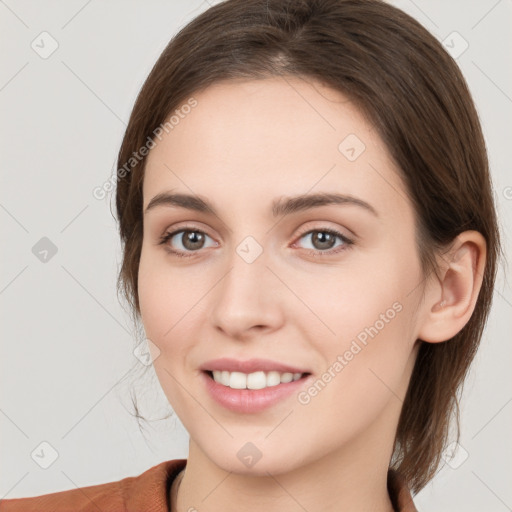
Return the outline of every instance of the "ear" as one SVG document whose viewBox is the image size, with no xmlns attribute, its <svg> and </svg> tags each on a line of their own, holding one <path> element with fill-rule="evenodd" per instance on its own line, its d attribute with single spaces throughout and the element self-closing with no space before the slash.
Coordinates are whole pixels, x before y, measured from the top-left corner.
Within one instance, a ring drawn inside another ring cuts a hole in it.
<svg viewBox="0 0 512 512">
<path fill-rule="evenodd" d="M 465 231 L 455 238 L 448 253 L 443 255 L 441 259 L 441 272 L 439 278 L 428 284 L 428 289 L 425 293 L 422 318 L 417 337 L 426 342 L 434 343 L 448 340 L 460 332 L 469 320 L 474 310 L 483 279 L 486 259 L 486 243 L 482 234 L 476 231 Z"/>
</svg>

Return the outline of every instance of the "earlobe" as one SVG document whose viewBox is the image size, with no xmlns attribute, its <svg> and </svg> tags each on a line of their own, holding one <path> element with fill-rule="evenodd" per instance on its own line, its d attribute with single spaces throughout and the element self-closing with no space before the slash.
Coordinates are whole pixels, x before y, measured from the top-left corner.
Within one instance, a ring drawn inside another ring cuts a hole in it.
<svg viewBox="0 0 512 512">
<path fill-rule="evenodd" d="M 483 279 L 486 257 L 486 243 L 484 238 L 478 231 L 466 231 L 456 237 L 448 254 L 442 257 L 442 270 L 439 280 L 431 283 L 425 297 L 430 298 L 423 303 L 425 308 L 422 322 L 418 334 L 418 338 L 424 341 L 434 343 L 446 341 L 455 336 L 468 322 L 474 310 Z"/>
</svg>

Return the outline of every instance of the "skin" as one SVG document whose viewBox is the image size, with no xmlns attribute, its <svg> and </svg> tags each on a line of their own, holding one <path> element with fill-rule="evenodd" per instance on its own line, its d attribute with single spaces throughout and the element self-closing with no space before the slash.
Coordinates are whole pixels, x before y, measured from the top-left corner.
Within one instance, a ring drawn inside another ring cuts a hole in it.
<svg viewBox="0 0 512 512">
<path fill-rule="evenodd" d="M 144 234 L 139 273 L 140 313 L 147 337 L 152 341 L 155 371 L 168 400 L 190 434 L 189 457 L 177 497 L 177 511 L 197 510 L 294 511 L 393 511 L 385 483 L 399 416 L 420 342 L 443 342 L 457 333 L 470 318 L 480 286 L 485 256 L 485 241 L 478 232 L 463 232 L 441 260 L 440 279 L 424 279 L 414 237 L 414 210 L 384 143 L 355 106 L 343 95 L 316 82 L 282 77 L 255 81 L 220 82 L 194 95 L 198 103 L 149 153 L 143 187 L 144 210 L 156 194 L 170 191 L 203 196 L 212 202 L 218 215 L 168 206 L 156 206 L 144 215 Z M 268 358 L 309 370 L 316 381 L 350 347 L 353 340 L 398 301 L 402 308 L 364 347 L 308 404 L 300 404 L 295 394 L 260 413 L 242 414 L 228 411 L 211 399 L 201 380 L 199 366 L 208 360 L 225 356 L 239 359 Z M 273 199 L 315 192 L 338 192 L 362 199 L 378 211 L 378 216 L 354 204 L 326 205 L 274 219 L 270 211 Z M 167 247 L 193 255 L 184 259 L 169 253 L 159 242 L 160 236 L 184 227 L 206 233 L 203 246 L 184 245 L 182 233 L 167 242 Z M 337 147 L 348 134 L 355 134 L 367 147 L 355 161 L 349 161 Z M 264 251 L 253 263 L 246 262 L 235 249 L 248 235 L 254 238 Z M 263 454 L 251 468 L 241 463 L 236 453 L 249 441 Z M 315 242 L 314 235 L 333 228 L 355 242 L 348 247 L 337 237 L 331 246 Z"/>
</svg>

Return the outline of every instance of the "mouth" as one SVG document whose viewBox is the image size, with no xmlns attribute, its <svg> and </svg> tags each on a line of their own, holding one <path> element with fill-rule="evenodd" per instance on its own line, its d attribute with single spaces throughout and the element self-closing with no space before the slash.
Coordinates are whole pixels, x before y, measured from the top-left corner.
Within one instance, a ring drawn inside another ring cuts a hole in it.
<svg viewBox="0 0 512 512">
<path fill-rule="evenodd" d="M 307 385 L 314 378 L 310 372 L 298 373 L 270 371 L 266 372 L 258 371 L 247 374 L 241 372 L 220 370 L 202 370 L 201 375 L 205 390 L 212 400 L 228 411 L 239 414 L 256 414 L 285 402 Z"/>
<path fill-rule="evenodd" d="M 243 360 L 227 357 L 223 357 L 205 362 L 199 369 L 205 390 L 212 400 L 227 410 L 238 413 L 256 413 L 285 402 L 290 399 L 293 394 L 298 392 L 313 380 L 313 374 L 308 369 L 280 361 L 263 358 L 255 358 Z"/>
<path fill-rule="evenodd" d="M 216 383 L 225 387 L 238 390 L 258 390 L 275 387 L 280 385 L 298 381 L 312 375 L 308 372 L 295 372 L 263 371 L 257 371 L 250 373 L 222 370 L 204 370 L 203 372 L 212 380 Z"/>
</svg>

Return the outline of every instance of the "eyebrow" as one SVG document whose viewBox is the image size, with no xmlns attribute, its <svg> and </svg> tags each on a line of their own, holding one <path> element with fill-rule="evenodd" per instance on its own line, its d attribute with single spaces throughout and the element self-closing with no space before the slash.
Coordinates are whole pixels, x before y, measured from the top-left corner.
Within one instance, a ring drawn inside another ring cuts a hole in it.
<svg viewBox="0 0 512 512">
<path fill-rule="evenodd" d="M 274 217 L 291 214 L 313 208 L 329 205 L 353 205 L 358 206 L 378 217 L 378 213 L 373 206 L 361 199 L 348 195 L 333 193 L 315 193 L 277 199 L 272 203 L 272 213 Z M 175 207 L 180 207 L 190 210 L 212 214 L 218 217 L 218 214 L 212 204 L 206 198 L 201 196 L 178 193 L 163 192 L 156 195 L 152 198 L 145 210 L 144 214 L 153 209 L 160 206 Z"/>
</svg>

